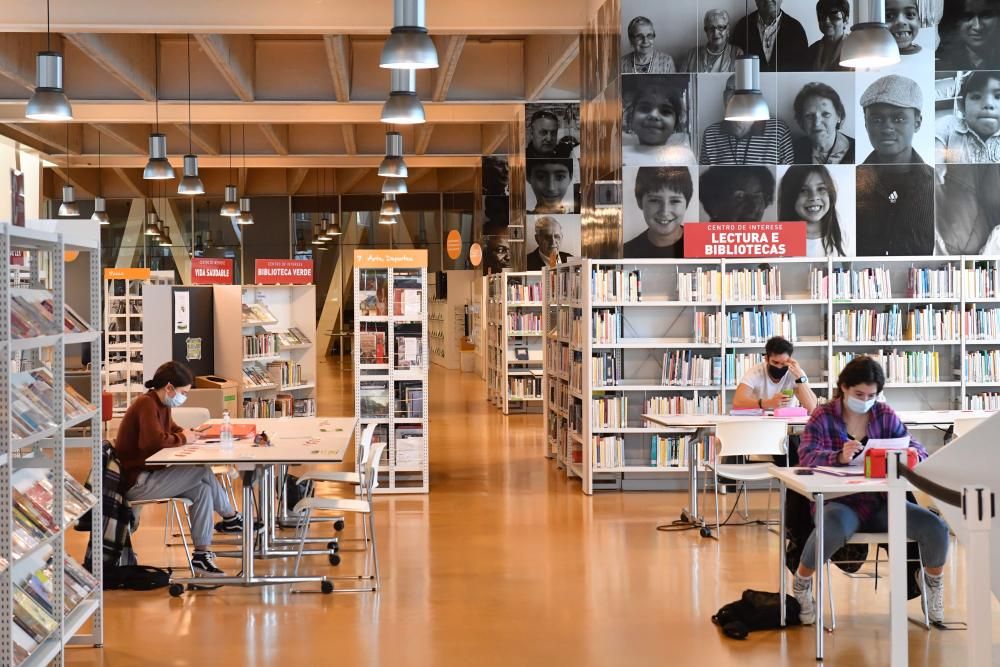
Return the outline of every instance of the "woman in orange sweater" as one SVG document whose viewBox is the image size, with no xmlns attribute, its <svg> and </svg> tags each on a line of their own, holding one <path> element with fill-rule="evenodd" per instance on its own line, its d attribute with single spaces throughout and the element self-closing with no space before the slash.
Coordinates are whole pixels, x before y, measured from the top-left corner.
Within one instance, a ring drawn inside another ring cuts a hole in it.
<svg viewBox="0 0 1000 667">
<path fill-rule="evenodd" d="M 115 447 L 121 463 L 123 488 L 127 499 L 132 501 L 178 497 L 191 500 L 190 515 L 192 536 L 195 546 L 192 562 L 195 572 L 202 576 L 221 576 L 225 573 L 215 565 L 215 556 L 211 549 L 213 512 L 220 514 L 223 520 L 214 526 L 219 532 L 237 533 L 242 531 L 242 517 L 231 507 L 226 493 L 208 466 L 146 466 L 148 458 L 164 448 L 178 447 L 198 439 L 196 434 L 175 424 L 171 417 L 171 408 L 183 406 L 193 381 L 192 373 L 185 365 L 171 361 L 161 365 L 145 386 L 150 390 L 135 400 L 122 419 L 116 439 Z"/>
</svg>

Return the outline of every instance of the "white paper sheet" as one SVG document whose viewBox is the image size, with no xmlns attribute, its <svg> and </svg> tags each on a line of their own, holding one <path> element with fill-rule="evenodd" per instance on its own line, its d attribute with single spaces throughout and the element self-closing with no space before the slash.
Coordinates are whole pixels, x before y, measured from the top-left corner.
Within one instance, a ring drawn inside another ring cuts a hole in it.
<svg viewBox="0 0 1000 667">
<path fill-rule="evenodd" d="M 848 467 L 863 467 L 867 450 L 878 449 L 905 449 L 909 447 L 910 437 L 907 435 L 899 438 L 877 439 L 869 439 L 862 450 L 858 452 L 848 465 Z"/>
</svg>

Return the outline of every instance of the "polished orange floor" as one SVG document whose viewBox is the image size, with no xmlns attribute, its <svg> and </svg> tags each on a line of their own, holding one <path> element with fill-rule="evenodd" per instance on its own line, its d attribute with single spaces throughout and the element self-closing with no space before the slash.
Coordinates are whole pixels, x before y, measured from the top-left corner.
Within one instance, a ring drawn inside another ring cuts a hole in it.
<svg viewBox="0 0 1000 667">
<path fill-rule="evenodd" d="M 777 537 L 759 526 L 726 530 L 721 541 L 701 539 L 696 532 L 658 533 L 655 525 L 675 519 L 686 498 L 680 493 L 604 493 L 588 498 L 544 457 L 540 415 L 503 416 L 486 402 L 484 383 L 473 375 L 435 369 L 431 375 L 431 495 L 380 498 L 376 507 L 385 589 L 379 594 L 291 595 L 286 588 L 218 590 L 171 599 L 165 591 L 107 593 L 106 642 L 102 650 L 80 648 L 69 650 L 67 664 L 120 666 L 369 665 L 413 666 L 571 665 L 578 666 L 729 665 L 762 666 L 815 664 L 813 628 L 758 633 L 742 643 L 723 638 L 710 621 L 711 613 L 749 588 L 776 590 Z M 888 665 L 888 586 L 875 591 L 871 581 L 851 580 L 838 573 L 834 577 L 839 616 L 837 632 L 828 635 L 826 665 L 876 666 Z M 910 626 L 911 665 L 965 665 L 965 632 L 928 631 Z M 327 415 L 352 413 L 351 376 L 333 363 L 321 363 L 320 407 Z M 147 515 L 137 543 L 142 563 L 181 565 L 181 549 L 163 550 L 161 518 Z M 950 565 L 947 571 L 947 616 L 963 618 L 962 579 Z M 322 557 L 307 561 L 310 571 L 334 573 Z M 343 573 L 360 563 L 355 555 L 344 553 Z M 288 568 L 287 562 L 271 562 L 270 567 Z"/>
</svg>

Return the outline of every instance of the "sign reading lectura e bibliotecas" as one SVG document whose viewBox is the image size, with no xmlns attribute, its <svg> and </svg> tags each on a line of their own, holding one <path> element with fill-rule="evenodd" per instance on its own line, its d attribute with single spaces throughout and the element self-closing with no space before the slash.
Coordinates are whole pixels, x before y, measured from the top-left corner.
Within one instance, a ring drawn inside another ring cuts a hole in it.
<svg viewBox="0 0 1000 667">
<path fill-rule="evenodd" d="M 254 283 L 260 285 L 273 285 L 277 284 L 304 285 L 313 284 L 313 260 L 269 259 L 255 259 Z"/>
<path fill-rule="evenodd" d="M 356 268 L 422 268 L 427 266 L 428 262 L 427 249 L 359 249 L 354 251 L 354 263 Z"/>
<path fill-rule="evenodd" d="M 216 258 L 194 257 L 191 261 L 191 283 L 196 285 L 219 284 L 229 285 L 233 283 L 234 269 L 233 260 L 229 258 Z"/>
<path fill-rule="evenodd" d="M 684 257 L 689 258 L 725 258 L 792 257 L 806 255 L 806 222 L 709 222 L 684 225 Z"/>
</svg>

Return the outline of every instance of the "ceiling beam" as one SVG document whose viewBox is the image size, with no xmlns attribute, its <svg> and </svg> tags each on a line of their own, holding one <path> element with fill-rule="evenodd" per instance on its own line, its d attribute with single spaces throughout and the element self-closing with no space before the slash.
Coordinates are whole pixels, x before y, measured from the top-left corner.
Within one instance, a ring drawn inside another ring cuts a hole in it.
<svg viewBox="0 0 1000 667">
<path fill-rule="evenodd" d="M 46 34 L 28 33 L 0 33 L 0 73 L 33 93 L 35 85 L 35 56 L 38 51 L 47 50 Z M 60 50 L 61 38 L 57 35 L 53 35 L 53 50 Z"/>
<path fill-rule="evenodd" d="M 238 173 L 238 181 L 237 185 L 238 191 L 241 195 L 246 192 L 247 185 L 249 174 L 249 169 L 246 167 L 240 166 L 237 171 Z"/>
<path fill-rule="evenodd" d="M 97 190 L 96 185 L 96 170 L 69 170 L 69 172 L 59 167 L 52 167 L 53 173 L 64 182 L 70 183 L 75 189 L 75 194 L 84 198 L 92 198 Z"/>
<path fill-rule="evenodd" d="M 286 182 L 287 190 L 289 195 L 294 195 L 298 193 L 310 171 L 308 168 L 295 168 L 286 170 Z"/>
<path fill-rule="evenodd" d="M 197 151 L 212 155 L 218 155 L 221 151 L 220 127 L 217 125 L 192 125 L 190 134 L 193 145 Z M 187 123 L 176 123 L 175 127 L 179 130 L 187 137 L 189 133 L 189 127 Z"/>
<path fill-rule="evenodd" d="M 409 188 L 414 186 L 436 171 L 429 168 L 421 167 L 422 168 L 408 169 L 407 184 Z"/>
<path fill-rule="evenodd" d="M 254 98 L 255 49 L 253 35 L 221 34 L 197 34 L 196 38 L 202 48 L 240 100 L 244 102 L 252 102 Z"/>
<path fill-rule="evenodd" d="M 525 81 L 525 99 L 529 101 L 537 100 L 565 71 L 570 64 L 576 60 L 580 50 L 579 35 L 559 35 L 553 36 L 536 34 L 527 36 L 524 43 Z"/>
<path fill-rule="evenodd" d="M 129 170 L 119 167 L 113 167 L 113 171 L 130 192 L 131 196 L 144 198 L 147 194 L 145 181 L 142 180 L 141 175 L 133 170 Z"/>
<path fill-rule="evenodd" d="M 335 172 L 335 185 L 337 194 L 345 194 L 350 192 L 354 186 L 360 182 L 370 173 L 370 169 L 365 167 L 360 168 L 346 169 L 340 169 Z"/>
<path fill-rule="evenodd" d="M 508 133 L 508 124 L 483 124 L 481 127 L 481 136 L 482 146 L 481 150 L 483 155 L 492 155 L 497 152 L 506 140 Z"/>
<path fill-rule="evenodd" d="M 287 155 L 289 151 L 288 142 L 289 129 L 287 125 L 280 125 L 265 123 L 259 126 L 261 131 L 272 147 L 275 152 L 279 155 Z"/>
<path fill-rule="evenodd" d="M 466 39 L 465 35 L 453 35 L 446 38 L 443 57 L 439 62 L 439 67 L 436 73 L 433 92 L 431 99 L 436 102 L 444 102 L 447 98 L 449 88 L 461 56 Z"/>
<path fill-rule="evenodd" d="M 475 171 L 467 169 L 459 169 L 451 168 L 449 169 L 442 169 L 438 170 L 438 188 L 442 191 L 451 191 L 456 190 L 467 183 L 471 186 Z"/>
<path fill-rule="evenodd" d="M 356 126 L 353 124 L 345 124 L 341 125 L 341 129 L 345 146 L 345 150 L 348 155 L 357 155 L 357 137 Z"/>
<path fill-rule="evenodd" d="M 65 154 L 67 150 L 67 126 L 63 123 L 8 123 L 5 128 L 0 128 L 0 133 L 6 134 L 6 127 L 41 144 L 55 150 L 49 153 L 54 156 L 59 153 Z M 68 152 L 72 155 L 79 155 L 82 142 L 82 125 L 71 123 L 69 127 L 69 147 Z"/>
<path fill-rule="evenodd" d="M 159 45 L 146 34 L 117 34 L 67 33 L 65 37 L 108 73 L 124 85 L 142 100 L 150 101 L 155 99 L 155 75 L 156 59 L 154 51 Z"/>
<path fill-rule="evenodd" d="M 45 141 L 40 141 L 37 137 L 23 133 L 17 125 L 10 124 L 0 125 L 0 134 L 18 143 L 31 148 L 44 154 L 49 154 L 54 152 L 58 152 L 58 147 L 51 144 Z"/>
<path fill-rule="evenodd" d="M 195 111 L 201 123 L 232 123 L 325 124 L 344 123 L 373 124 L 380 123 L 383 102 L 354 102 L 347 104 L 330 101 L 277 101 L 264 104 L 250 104 L 234 101 L 195 102 Z M 515 119 L 518 112 L 523 112 L 523 102 L 503 101 L 479 101 L 439 103 L 424 102 L 425 115 L 428 123 L 510 122 Z M 153 123 L 155 119 L 154 103 L 138 101 L 105 101 L 77 100 L 73 102 L 74 123 Z M 188 116 L 186 99 L 159 103 L 159 119 L 161 123 L 186 123 Z M 0 100 L 0 123 L 10 122 L 32 124 L 24 118 L 25 100 Z"/>
<path fill-rule="evenodd" d="M 291 154 L 286 156 L 270 155 L 247 155 L 246 166 L 250 168 L 317 168 L 354 167 L 377 168 L 383 158 L 379 155 L 299 154 Z M 407 155 L 406 160 L 408 166 L 419 167 L 423 166 L 436 167 L 478 167 L 482 163 L 478 153 L 474 155 L 442 155 L 438 154 L 422 156 Z M 114 167 L 134 169 L 143 169 L 149 159 L 146 155 L 105 154 L 101 156 L 101 164 L 105 167 Z M 202 154 L 199 158 L 199 167 L 207 169 L 229 169 L 229 159 L 227 155 L 210 156 Z M 73 155 L 72 162 L 73 168 L 84 167 L 96 168 L 98 164 L 98 154 Z M 183 158 L 179 153 L 170 155 L 168 159 L 175 169 L 183 169 Z M 47 157 L 52 161 L 60 164 L 65 158 L 57 153 Z"/>
<path fill-rule="evenodd" d="M 430 140 L 434 130 L 434 125 L 429 123 L 425 123 L 417 126 L 416 133 L 414 151 L 416 155 L 424 155 L 426 152 L 430 142 Z"/>
<path fill-rule="evenodd" d="M 148 148 L 149 127 L 123 124 L 94 124 L 93 127 L 104 135 L 125 145 L 135 153 L 143 155 L 147 154 Z"/>
<path fill-rule="evenodd" d="M 351 50 L 350 37 L 346 35 L 324 35 L 324 43 L 327 60 L 332 80 L 337 102 L 349 102 L 351 87 Z"/>
</svg>

